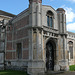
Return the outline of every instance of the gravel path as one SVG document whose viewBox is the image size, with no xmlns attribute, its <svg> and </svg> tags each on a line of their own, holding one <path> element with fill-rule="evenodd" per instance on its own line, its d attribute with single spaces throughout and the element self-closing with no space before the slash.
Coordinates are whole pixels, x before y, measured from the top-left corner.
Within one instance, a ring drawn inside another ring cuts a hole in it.
<svg viewBox="0 0 75 75">
<path fill-rule="evenodd" d="M 58 74 L 51 74 L 54 75 L 75 75 L 75 71 L 71 72 L 66 72 Z"/>
</svg>

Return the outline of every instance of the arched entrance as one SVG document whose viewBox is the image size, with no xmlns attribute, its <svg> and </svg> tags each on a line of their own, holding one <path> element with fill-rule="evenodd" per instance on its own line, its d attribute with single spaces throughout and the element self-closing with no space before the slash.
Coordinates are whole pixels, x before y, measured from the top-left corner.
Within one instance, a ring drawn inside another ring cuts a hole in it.
<svg viewBox="0 0 75 75">
<path fill-rule="evenodd" d="M 46 44 L 46 68 L 48 72 L 48 70 L 53 71 L 54 69 L 54 53 L 55 55 L 54 51 L 54 47 L 55 43 L 53 41 L 49 40 Z"/>
</svg>

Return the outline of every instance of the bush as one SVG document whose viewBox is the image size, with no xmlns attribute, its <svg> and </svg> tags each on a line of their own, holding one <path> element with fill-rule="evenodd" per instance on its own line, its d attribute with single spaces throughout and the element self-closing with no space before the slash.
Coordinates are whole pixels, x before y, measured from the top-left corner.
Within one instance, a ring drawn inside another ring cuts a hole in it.
<svg viewBox="0 0 75 75">
<path fill-rule="evenodd" d="M 75 71 L 75 65 L 71 65 L 70 67 L 69 65 L 69 70 L 71 71 Z"/>
</svg>

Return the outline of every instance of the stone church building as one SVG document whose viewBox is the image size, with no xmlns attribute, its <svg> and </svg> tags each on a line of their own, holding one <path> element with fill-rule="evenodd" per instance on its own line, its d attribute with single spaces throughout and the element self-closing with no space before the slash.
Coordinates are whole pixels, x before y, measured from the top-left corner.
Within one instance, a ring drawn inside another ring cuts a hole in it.
<svg viewBox="0 0 75 75">
<path fill-rule="evenodd" d="M 63 8 L 59 8 L 56 10 L 50 6 L 42 5 L 42 0 L 29 0 L 29 7 L 25 10 L 19 14 L 17 15 L 15 15 L 5 12 L 5 14 L 0 14 L 6 16 L 0 20 L 4 21 L 3 28 L 1 24 L 0 27 L 1 27 L 0 31 L 0 37 L 1 41 L 0 44 L 0 60 L 1 60 L 3 60 L 2 63 L 0 61 L 1 69 L 3 67 L 7 69 L 25 70 L 30 74 L 35 73 L 37 73 L 49 71 L 65 71 L 69 70 L 69 65 L 74 65 L 75 63 L 75 33 L 69 32 L 66 29 L 66 16 L 65 12 L 66 12 Z M 4 39 L 4 41 L 2 41 L 3 37 L 5 38 Z M 2 35 L 4 31 L 4 33 L 5 36 Z M 3 32 L 2 33 L 1 30 L 3 31 Z M 4 15 L 7 14 L 9 15 Z M 3 51 L 1 51 L 2 50 L 3 48 Z M 0 17 L 1 19 L 1 15 Z M 2 56 L 1 54 L 2 52 Z M 5 18 L 6 17 L 8 18 Z"/>
</svg>

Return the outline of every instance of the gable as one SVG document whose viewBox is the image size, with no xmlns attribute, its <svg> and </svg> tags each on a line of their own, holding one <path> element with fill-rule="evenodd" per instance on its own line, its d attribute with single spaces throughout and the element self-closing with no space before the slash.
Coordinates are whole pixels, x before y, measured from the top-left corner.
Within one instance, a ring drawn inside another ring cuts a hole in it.
<svg viewBox="0 0 75 75">
<path fill-rule="evenodd" d="M 54 9 L 50 6 L 44 6 L 43 4 L 42 9 L 42 25 L 47 26 L 47 12 L 50 11 L 53 13 L 54 17 L 53 21 L 54 19 L 54 29 L 58 29 L 58 24 L 57 13 L 55 9 Z"/>
</svg>

